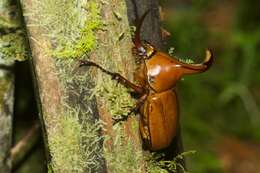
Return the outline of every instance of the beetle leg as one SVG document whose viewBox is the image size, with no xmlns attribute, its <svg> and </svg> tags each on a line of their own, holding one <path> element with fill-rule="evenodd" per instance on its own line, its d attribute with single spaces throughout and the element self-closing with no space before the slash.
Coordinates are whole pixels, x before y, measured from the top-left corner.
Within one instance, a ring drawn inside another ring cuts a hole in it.
<svg viewBox="0 0 260 173">
<path fill-rule="evenodd" d="M 93 62 L 85 60 L 80 60 L 80 67 L 83 66 L 93 66 L 100 69 L 100 70 L 109 75 L 112 77 L 112 80 L 115 80 L 124 86 L 132 89 L 137 93 L 141 95 L 144 94 L 144 89 L 141 87 L 133 83 L 118 73 L 111 72 L 105 69 L 99 65 Z"/>
<path fill-rule="evenodd" d="M 144 94 L 141 98 L 140 97 L 138 101 L 137 99 L 137 102 L 135 106 L 136 107 L 131 108 L 129 112 L 125 115 L 121 115 L 121 117 L 119 118 L 113 118 L 113 125 L 117 124 L 118 122 L 125 121 L 128 119 L 129 115 L 133 114 L 131 113 L 136 113 L 139 109 L 144 103 L 147 97 L 147 94 Z"/>
</svg>

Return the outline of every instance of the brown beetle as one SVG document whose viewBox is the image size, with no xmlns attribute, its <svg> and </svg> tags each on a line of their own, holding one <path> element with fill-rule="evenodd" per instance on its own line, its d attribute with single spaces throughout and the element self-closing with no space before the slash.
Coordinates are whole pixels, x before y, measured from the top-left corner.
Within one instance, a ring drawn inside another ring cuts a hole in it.
<svg viewBox="0 0 260 173">
<path fill-rule="evenodd" d="M 111 75 L 112 79 L 116 80 L 123 85 L 134 90 L 140 97 L 137 101 L 136 107 L 131 110 L 128 115 L 134 111 L 139 110 L 140 116 L 140 133 L 143 140 L 144 146 L 150 150 L 155 151 L 163 149 L 169 146 L 176 135 L 178 127 L 179 116 L 178 115 L 178 102 L 176 92 L 174 89 L 176 83 L 183 75 L 204 72 L 210 67 L 213 61 L 212 53 L 208 50 L 206 50 L 206 57 L 203 63 L 199 64 L 187 64 L 169 56 L 168 54 L 156 50 L 150 43 L 146 42 L 142 43 L 140 36 L 140 30 L 144 19 L 148 12 L 148 10 L 141 18 L 137 27 L 133 41 L 135 46 L 134 49 L 139 57 L 140 57 L 142 62 L 140 66 L 136 71 L 134 75 L 136 80 L 139 84 L 139 86 L 131 82 L 119 74 L 108 71 L 92 61 L 80 61 L 80 66 L 94 66 L 100 69 L 107 74 Z M 127 119 L 128 116 L 122 116 L 122 118 L 116 120 L 116 122 Z"/>
</svg>

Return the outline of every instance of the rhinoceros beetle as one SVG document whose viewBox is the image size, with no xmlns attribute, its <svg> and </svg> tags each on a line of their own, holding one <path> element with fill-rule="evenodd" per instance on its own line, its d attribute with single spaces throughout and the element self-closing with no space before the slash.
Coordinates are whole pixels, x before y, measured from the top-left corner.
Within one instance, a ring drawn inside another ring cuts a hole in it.
<svg viewBox="0 0 260 173">
<path fill-rule="evenodd" d="M 149 11 L 147 11 L 140 19 L 137 26 L 133 40 L 134 46 L 133 48 L 141 60 L 139 67 L 135 72 L 134 77 L 138 84 L 133 83 L 118 73 L 110 72 L 99 65 L 93 62 L 85 60 L 80 60 L 80 66 L 94 66 L 100 69 L 104 72 L 112 77 L 112 79 L 117 81 L 126 87 L 131 88 L 134 92 L 140 96 L 136 103 L 136 106 L 129 112 L 127 116 L 123 116 L 119 119 L 115 119 L 115 122 L 126 120 L 128 115 L 137 110 L 140 114 L 139 126 L 141 137 L 145 147 L 152 151 L 155 151 L 163 149 L 169 146 L 176 135 L 178 127 L 179 115 L 179 106 L 175 89 L 176 83 L 184 75 L 199 73 L 206 71 L 212 65 L 213 57 L 210 50 L 206 50 L 206 56 L 204 62 L 199 64 L 191 64 L 185 63 L 167 54 L 156 49 L 153 45 L 146 41 L 142 41 L 140 37 L 140 31 L 144 20 Z"/>
</svg>

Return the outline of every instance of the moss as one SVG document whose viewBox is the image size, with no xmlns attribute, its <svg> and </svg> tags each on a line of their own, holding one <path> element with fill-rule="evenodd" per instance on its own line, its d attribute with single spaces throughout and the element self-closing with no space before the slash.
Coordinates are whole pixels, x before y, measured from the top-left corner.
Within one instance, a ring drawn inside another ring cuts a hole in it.
<svg viewBox="0 0 260 173">
<path fill-rule="evenodd" d="M 113 1 L 116 5 L 107 4 L 94 0 L 89 1 L 81 0 L 76 2 L 68 0 L 43 0 L 34 2 L 34 13 L 29 15 L 33 15 L 37 21 L 33 25 L 42 26 L 48 34 L 42 35 L 52 40 L 52 50 L 46 50 L 56 57 L 56 65 L 59 69 L 58 74 L 65 91 L 64 103 L 69 100 L 71 95 L 75 95 L 80 98 L 80 103 L 73 104 L 73 107 L 86 107 L 91 110 L 81 116 L 90 118 L 93 114 L 93 107 L 90 106 L 90 100 L 95 96 L 101 101 L 111 116 L 118 116 L 127 113 L 134 104 L 134 100 L 130 96 L 126 88 L 118 84 L 107 75 L 99 71 L 94 76 L 92 72 L 88 71 L 84 74 L 80 73 L 74 58 L 81 58 L 84 54 L 94 53 L 96 58 L 95 61 L 108 69 L 118 72 L 131 79 L 127 73 L 123 73 L 125 68 L 133 65 L 130 60 L 131 50 L 130 46 L 131 41 L 130 36 L 130 29 L 126 30 L 128 24 L 126 15 L 121 15 L 126 13 L 125 3 L 122 1 Z M 55 172 L 71 172 L 76 171 L 80 172 L 88 167 L 87 163 L 92 163 L 91 167 L 97 167 L 101 165 L 97 162 L 101 157 L 101 153 L 100 148 L 91 147 L 81 150 L 87 146 L 97 145 L 103 139 L 96 133 L 96 124 L 87 123 L 88 121 L 79 123 L 79 118 L 75 110 L 65 105 L 68 109 L 63 118 L 58 120 L 57 129 L 53 129 L 49 133 L 49 141 L 52 159 L 49 170 Z M 137 149 L 130 138 L 126 137 L 122 127 L 120 126 L 115 131 L 115 139 L 113 139 L 113 149 L 105 148 L 105 152 L 104 156 L 107 161 L 108 168 L 116 172 L 121 172 L 122 169 L 125 172 L 135 172 L 140 169 L 141 157 L 141 153 L 136 152 Z M 105 9 L 117 12 L 110 14 L 115 18 L 111 18 L 103 22 L 100 15 L 101 8 L 116 8 L 114 9 Z M 98 154 L 98 159 L 84 156 L 88 155 L 93 156 L 93 153 Z M 95 129 L 91 131 L 84 131 L 81 129 Z M 102 28 L 102 31 L 96 35 L 98 29 Z M 124 166 L 120 163 L 125 159 Z M 134 125 L 135 131 L 137 131 L 137 125 Z M 91 138 L 86 138 L 86 135 L 91 135 Z M 83 143 L 89 143 L 94 142 L 88 145 Z M 128 72 L 131 73 L 131 68 Z"/>
<path fill-rule="evenodd" d="M 141 152 L 137 152 L 135 146 L 130 138 L 126 138 L 123 130 L 122 127 L 117 126 L 114 130 L 116 135 L 117 136 L 113 139 L 113 143 L 109 148 L 105 148 L 104 153 L 106 159 L 108 164 L 108 172 L 123 173 L 127 173 L 132 172 L 139 173 L 143 172 L 142 168 L 139 163 L 142 163 L 142 154 Z M 110 140 L 109 136 L 105 139 Z"/>
<path fill-rule="evenodd" d="M 0 27 L 1 31 L 0 36 L 0 57 L 4 59 L 7 63 L 13 62 L 15 60 L 22 61 L 27 59 L 28 55 L 27 56 L 27 51 L 26 38 L 25 33 L 21 26 L 22 26 L 20 16 L 21 18 L 20 11 L 14 6 L 10 7 L 10 5 L 8 2 L 4 2 L 7 6 L 2 9 L 3 13 L 0 17 Z"/>
<path fill-rule="evenodd" d="M 2 109 L 2 105 L 5 98 L 5 95 L 7 91 L 10 87 L 11 83 L 12 84 L 7 78 L 1 77 L 0 78 L 0 87 L 1 85 L 0 92 L 0 112 L 3 112 L 1 111 Z"/>
<path fill-rule="evenodd" d="M 183 59 L 184 58 L 178 58 L 179 61 L 190 64 L 193 64 L 195 62 L 191 59 L 187 58 Z M 170 47 L 168 51 L 168 53 L 171 57 L 175 57 L 176 59 L 176 56 L 174 56 L 174 52 L 175 48 L 174 47 Z"/>
<path fill-rule="evenodd" d="M 4 17 L 0 16 L 0 28 L 17 28 L 17 26 L 18 26 L 16 21 L 11 21 L 6 19 L 6 17 Z"/>
<path fill-rule="evenodd" d="M 72 45 L 66 45 L 63 47 L 54 51 L 54 56 L 60 58 L 80 58 L 85 54 L 96 48 L 97 44 L 97 40 L 94 31 L 101 28 L 102 24 L 100 13 L 100 9 L 99 5 L 96 4 L 98 3 L 90 2 L 89 3 L 86 8 L 86 12 L 87 10 L 88 14 L 86 17 L 86 21 L 83 28 L 80 31 L 80 37 L 77 39 L 75 41 Z"/>
<path fill-rule="evenodd" d="M 171 160 L 165 160 L 161 159 L 164 157 L 162 154 L 158 153 L 152 153 L 149 155 L 148 155 L 146 159 L 148 164 L 147 167 L 147 172 L 150 173 L 165 173 L 172 172 L 176 173 L 179 170 L 184 173 L 188 173 L 179 161 L 181 161 L 187 156 L 193 154 L 195 154 L 195 151 L 186 151 L 188 152 L 184 152 L 178 155 Z"/>
<path fill-rule="evenodd" d="M 27 53 L 26 49 L 27 47 L 25 43 L 25 39 L 24 34 L 23 32 L 18 30 L 18 32 L 8 34 L 0 36 L 0 56 L 4 57 L 2 58 L 8 61 L 13 61 L 14 59 L 20 61 L 27 59 Z"/>
<path fill-rule="evenodd" d="M 32 15 L 37 19 L 33 25 L 42 26 L 48 34 L 44 34 L 45 37 L 49 37 L 52 41 L 53 46 L 54 50 L 49 51 L 54 57 L 59 58 L 80 58 L 84 55 L 88 53 L 92 50 L 96 48 L 97 44 L 97 40 L 95 35 L 95 31 L 103 26 L 100 14 L 100 5 L 93 0 L 89 2 L 83 0 L 79 1 L 61 0 L 44 0 L 40 2 L 36 1 L 33 7 L 33 13 L 28 15 Z"/>
<path fill-rule="evenodd" d="M 93 49 L 97 44 L 96 38 L 93 32 L 101 26 L 100 14 L 100 6 L 94 1 L 78 0 L 80 1 L 62 0 L 45 0 L 39 1 L 35 0 L 32 7 L 26 8 L 32 8 L 33 13 L 25 15 L 32 15 L 35 20 L 30 26 L 37 26 L 43 28 L 47 34 L 41 35 L 52 42 L 52 48 L 44 51 L 56 57 L 55 61 L 58 71 L 59 78 L 64 90 L 64 95 L 62 99 L 64 101 L 63 106 L 65 108 L 64 115 L 55 117 L 56 128 L 48 128 L 48 141 L 52 160 L 49 164 L 49 172 L 75 172 L 79 173 L 84 172 L 97 172 L 102 166 L 102 147 L 100 144 L 103 138 L 99 136 L 100 122 L 93 122 L 93 116 L 91 104 L 92 101 L 89 97 L 89 78 L 84 74 L 75 74 L 74 68 L 75 62 L 72 58 L 79 58 Z M 78 103 L 71 100 L 77 100 L 82 95 Z M 83 108 L 80 111 L 79 107 Z"/>
<path fill-rule="evenodd" d="M 69 172 L 82 173 L 91 170 L 97 169 L 98 165 L 97 163 L 100 158 L 95 153 L 89 152 L 89 150 L 101 153 L 101 148 L 97 144 L 100 137 L 96 137 L 100 128 L 99 123 L 88 125 L 86 125 L 87 121 L 85 119 L 85 124 L 84 128 L 79 122 L 79 111 L 71 109 L 70 110 L 67 115 L 61 116 L 59 123 L 54 129 L 50 129 L 49 138 L 49 144 L 50 150 L 52 157 L 52 161 L 49 169 L 56 173 Z"/>
</svg>

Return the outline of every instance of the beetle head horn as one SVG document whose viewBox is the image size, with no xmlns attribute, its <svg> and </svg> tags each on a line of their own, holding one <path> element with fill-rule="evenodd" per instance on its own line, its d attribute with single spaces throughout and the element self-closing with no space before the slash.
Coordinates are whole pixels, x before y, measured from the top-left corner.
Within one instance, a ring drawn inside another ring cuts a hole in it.
<svg viewBox="0 0 260 173">
<path fill-rule="evenodd" d="M 207 70 L 212 64 L 213 62 L 213 58 L 214 60 L 212 52 L 208 49 L 206 51 L 206 55 L 203 63 L 197 64 L 189 64 L 181 62 L 179 62 L 179 66 L 180 65 L 183 72 L 183 74 L 190 74 L 203 72 Z"/>
<path fill-rule="evenodd" d="M 138 23 L 136 27 L 135 36 L 134 34 L 133 42 L 134 44 L 136 49 L 138 50 L 142 50 L 144 49 L 142 43 L 140 35 L 142 24 L 143 26 L 143 22 L 145 18 L 150 11 L 151 10 L 147 10 L 143 15 L 138 21 Z"/>
</svg>

